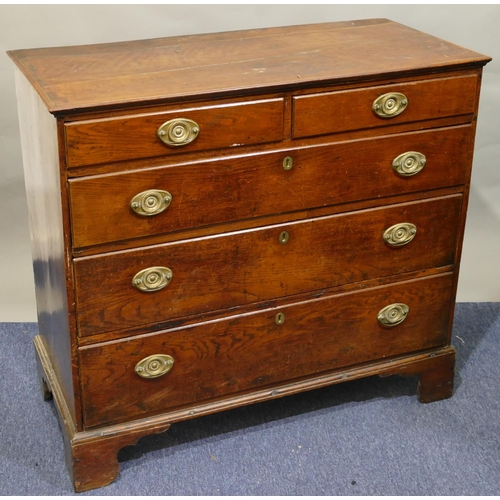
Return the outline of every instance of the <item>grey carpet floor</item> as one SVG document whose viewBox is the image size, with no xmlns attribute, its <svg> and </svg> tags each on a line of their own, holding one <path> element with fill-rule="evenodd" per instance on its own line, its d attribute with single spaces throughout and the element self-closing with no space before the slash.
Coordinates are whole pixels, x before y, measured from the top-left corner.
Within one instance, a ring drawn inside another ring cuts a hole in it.
<svg viewBox="0 0 500 500">
<path fill-rule="evenodd" d="M 462 303 L 457 305 L 453 341 L 458 354 L 454 396 L 450 399 L 426 405 L 419 403 L 416 396 L 417 379 L 397 377 L 364 379 L 176 424 L 163 435 L 145 437 L 135 446 L 122 449 L 119 454 L 121 474 L 112 485 L 82 495 L 500 495 L 500 303 Z M 64 450 L 53 403 L 42 401 L 36 377 L 32 338 L 38 331 L 35 323 L 0 323 L 0 495 L 68 495 L 74 493 L 64 463 Z"/>
</svg>

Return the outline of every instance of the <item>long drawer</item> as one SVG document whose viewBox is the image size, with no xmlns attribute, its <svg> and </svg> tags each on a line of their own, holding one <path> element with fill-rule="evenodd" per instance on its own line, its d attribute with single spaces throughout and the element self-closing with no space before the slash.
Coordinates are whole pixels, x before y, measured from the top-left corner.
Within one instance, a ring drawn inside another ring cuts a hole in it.
<svg viewBox="0 0 500 500">
<path fill-rule="evenodd" d="M 431 199 L 254 229 L 77 259 L 74 262 L 79 335 L 84 336 L 142 325 L 164 322 L 185 316 L 249 304 L 255 302 L 421 269 L 450 265 L 454 263 L 458 225 L 462 199 L 461 194 Z"/>
<path fill-rule="evenodd" d="M 383 86 L 377 86 L 360 89 L 296 96 L 293 100 L 293 138 L 305 137 L 387 126 L 396 124 L 463 115 L 465 121 L 469 121 L 474 111 L 478 79 L 476 75 L 444 78 L 413 82 L 406 82 Z"/>
<path fill-rule="evenodd" d="M 71 180 L 69 185 L 71 202 L 73 246 L 77 248 L 214 224 L 341 203 L 462 184 L 466 182 L 471 161 L 468 151 L 472 130 L 470 125 L 359 141 L 347 142 L 202 162 L 124 173 Z"/>
<path fill-rule="evenodd" d="M 85 425 L 90 427 L 191 404 L 343 367 L 439 346 L 446 345 L 453 275 L 447 274 L 372 289 L 294 303 L 237 317 L 231 317 L 190 327 L 82 348 L 79 352 L 81 367 L 83 404 Z M 392 318 L 392 326 L 383 323 L 384 317 Z"/>
</svg>

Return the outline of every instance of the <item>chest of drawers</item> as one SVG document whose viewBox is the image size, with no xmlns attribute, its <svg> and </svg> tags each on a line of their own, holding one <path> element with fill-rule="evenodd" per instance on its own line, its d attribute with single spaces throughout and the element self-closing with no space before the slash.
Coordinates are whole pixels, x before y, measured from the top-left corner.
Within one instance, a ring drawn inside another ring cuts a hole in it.
<svg viewBox="0 0 500 500">
<path fill-rule="evenodd" d="M 23 152 L 32 241 L 39 323 L 35 345 L 43 394 L 54 398 L 62 424 L 70 472 L 77 492 L 108 484 L 118 476 L 117 451 L 147 434 L 165 431 L 174 422 L 352 379 L 374 375 L 419 375 L 419 400 L 429 402 L 452 396 L 455 356 L 450 337 L 468 195 L 482 68 L 490 58 L 383 19 L 377 19 L 87 46 L 14 51 Z"/>
</svg>

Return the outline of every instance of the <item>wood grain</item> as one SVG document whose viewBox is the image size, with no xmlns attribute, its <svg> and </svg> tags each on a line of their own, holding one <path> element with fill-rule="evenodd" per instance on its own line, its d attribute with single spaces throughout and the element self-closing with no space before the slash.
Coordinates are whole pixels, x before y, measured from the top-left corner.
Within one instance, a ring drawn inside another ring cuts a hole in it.
<svg viewBox="0 0 500 500">
<path fill-rule="evenodd" d="M 278 143 L 272 143 L 242 146 L 237 149 L 230 148 L 215 150 L 209 150 L 183 153 L 182 156 L 176 155 L 166 155 L 158 157 L 126 160 L 115 163 L 110 163 L 77 167 L 73 167 L 67 170 L 66 174 L 70 179 L 104 174 L 123 173 L 138 170 L 163 166 L 173 166 L 195 162 L 204 162 L 236 156 L 248 156 L 258 154 L 277 152 L 286 149 L 296 149 L 329 144 L 334 142 L 361 141 L 371 138 L 381 138 L 389 135 L 451 127 L 470 123 L 470 119 L 467 123 L 467 115 L 432 119 L 420 122 L 403 123 L 382 127 L 342 132 L 329 136 L 317 136 L 290 140 L 286 139 Z"/>
<path fill-rule="evenodd" d="M 283 137 L 284 101 L 280 98 L 215 106 L 207 105 L 203 107 L 187 108 L 161 113 L 133 115 L 120 118 L 68 123 L 66 128 L 68 167 L 74 167 L 125 160 L 171 155 L 195 151 L 237 147 L 242 145 L 268 143 L 280 141 Z M 184 146 L 168 146 L 157 138 L 157 130 L 164 122 L 179 118 L 186 118 L 196 122 L 200 130 L 198 137 L 191 143 Z"/>
<path fill-rule="evenodd" d="M 375 19 L 97 45 L 14 51 L 9 54 L 18 67 L 19 107 L 33 243 L 40 333 L 35 342 L 43 396 L 54 395 L 65 443 L 67 463 L 77 492 L 109 484 L 118 474 L 117 451 L 147 434 L 164 431 L 174 422 L 370 375 L 419 375 L 419 400 L 429 403 L 452 395 L 455 354 L 449 344 L 468 194 L 481 71 L 490 58 L 387 20 Z M 199 122 L 201 134 L 187 147 L 170 149 L 156 138 L 156 131 L 166 120 L 182 116 Z M 164 213 L 144 220 L 129 209 L 132 196 L 149 188 L 170 191 L 174 201 Z M 146 293 L 133 288 L 132 279 L 140 269 L 163 265 L 173 270 L 173 281 L 161 291 Z M 371 111 L 374 99 L 388 91 L 405 92 L 410 102 L 403 114 L 391 119 L 380 119 Z M 134 366 L 145 357 L 160 353 L 174 356 L 174 368 L 164 377 L 146 380 L 134 373 Z M 419 151 L 428 158 L 424 170 L 414 177 L 400 178 L 392 169 L 393 158 L 407 151 Z M 417 225 L 416 237 L 407 245 L 392 249 L 382 238 L 385 229 L 403 221 Z M 391 303 L 408 304 L 408 318 L 393 328 L 383 327 L 377 319 L 380 310 Z M 283 170 L 283 156 L 293 157 L 292 170 Z M 278 238 L 284 230 L 290 239 L 283 245 Z M 283 324 L 275 322 L 277 313 L 285 315 Z"/>
<path fill-rule="evenodd" d="M 392 85 L 371 87 L 360 89 L 299 96 L 293 97 L 293 137 L 296 138 L 335 133 L 367 128 L 391 126 L 399 123 L 420 121 L 431 118 L 459 115 L 469 115 L 463 121 L 469 121 L 475 109 L 475 97 L 478 79 L 476 75 L 437 79 L 415 82 L 408 82 Z M 379 96 L 391 92 L 403 93 L 408 99 L 407 108 L 399 115 L 389 118 L 378 117 L 372 110 L 372 104 Z"/>
<path fill-rule="evenodd" d="M 362 21 L 318 24 L 212 34 L 186 38 L 178 37 L 146 41 L 49 49 L 20 50 L 9 52 L 10 56 L 37 89 L 52 113 L 72 113 L 100 108 L 163 102 L 197 96 L 215 97 L 296 87 L 306 87 L 319 82 L 368 81 L 381 76 L 403 76 L 483 66 L 490 58 L 388 20 L 381 19 Z"/>
<path fill-rule="evenodd" d="M 75 259 L 75 269 L 79 335 L 83 336 L 133 326 L 156 323 L 196 313 L 202 313 L 354 282 L 416 270 L 447 265 L 454 263 L 457 227 L 461 206 L 461 195 L 446 197 L 351 213 L 337 215 L 180 242 L 86 258 Z M 140 270 L 154 266 L 165 266 L 173 271 L 173 281 L 163 290 L 147 293 L 136 290 L 132 285 L 132 279 Z M 381 237 L 386 229 L 400 222 L 411 222 L 418 227 L 417 235 L 410 244 L 397 248 L 390 248 Z M 291 235 L 287 244 L 279 243 L 279 234 L 285 230 Z"/>
<path fill-rule="evenodd" d="M 429 403 L 449 398 L 453 395 L 455 372 L 455 353 L 453 348 L 449 355 L 442 359 L 437 360 L 429 359 L 426 369 L 421 371 L 417 391 L 420 402 L 425 403 Z"/>
<path fill-rule="evenodd" d="M 74 248 L 83 247 L 222 223 L 362 200 L 463 184 L 468 177 L 471 160 L 468 145 L 471 134 L 471 125 L 397 135 L 373 140 L 348 141 L 341 143 L 284 150 L 266 154 L 256 154 L 143 170 L 134 172 L 71 180 L 69 184 L 70 190 Z M 130 201 L 136 194 L 150 189 L 162 189 L 172 194 L 173 200 L 167 211 L 152 217 L 139 216 L 130 209 Z M 405 151 L 418 151 L 426 156 L 427 162 L 423 171 L 414 176 L 404 178 L 394 172 L 391 161 Z M 283 170 L 283 160 L 287 155 L 293 158 L 293 169 L 288 171 Z"/>
<path fill-rule="evenodd" d="M 80 349 L 85 423 L 90 427 L 196 402 L 211 399 L 245 390 L 368 361 L 445 345 L 447 336 L 447 319 L 452 280 L 451 274 L 416 281 L 278 307 L 274 309 L 170 332 Z M 134 373 L 134 367 L 141 359 L 154 354 L 170 354 L 174 359 L 174 367 L 167 375 L 154 379 L 143 379 Z M 400 302 L 408 304 L 410 312 L 404 322 L 392 328 L 383 327 L 377 320 L 378 312 L 387 305 Z M 284 312 L 285 320 L 282 325 L 275 324 L 275 314 Z"/>
<path fill-rule="evenodd" d="M 66 284 L 66 258 L 68 250 L 65 245 L 64 227 L 61 209 L 61 186 L 56 119 L 48 113 L 42 101 L 21 72 L 16 69 L 16 81 L 25 183 L 29 214 L 30 235 L 38 319 L 38 331 L 44 342 L 49 356 L 60 383 L 61 388 L 74 425 L 79 422 L 75 409 L 75 401 L 78 397 L 78 387 L 73 385 L 73 349 L 71 345 L 72 334 L 70 331 Z"/>
<path fill-rule="evenodd" d="M 295 393 L 372 375 L 419 375 L 421 381 L 427 376 L 427 380 L 419 385 L 419 394 L 422 400 L 443 396 L 448 398 L 451 394 L 449 388 L 452 381 L 455 353 L 452 347 L 439 348 L 428 352 L 407 355 L 314 375 L 297 380 L 278 383 L 264 388 L 258 388 L 246 393 L 228 396 L 155 415 L 127 422 L 76 432 L 72 425 L 72 420 L 64 401 L 59 383 L 40 337 L 35 337 L 35 344 L 38 363 L 41 369 L 41 376 L 50 383 L 61 424 L 64 440 L 67 466 L 76 491 L 83 491 L 104 486 L 114 480 L 120 471 L 116 455 L 121 447 L 134 444 L 144 435 L 163 432 L 169 428 L 171 423 L 258 402 L 276 398 Z M 427 382 L 436 383 L 437 390 L 432 393 L 432 385 Z M 439 380 L 437 373 L 440 367 L 443 376 Z"/>
<path fill-rule="evenodd" d="M 71 444 L 71 455 L 70 472 L 76 492 L 81 492 L 108 485 L 118 477 L 120 468 L 117 455 L 120 449 L 126 446 L 134 445 L 143 437 L 147 435 L 161 433 L 169 429 L 170 424 L 155 424 L 136 429 L 121 426 L 116 432 L 107 434 L 103 433 L 98 436 L 89 436 L 85 434 L 77 435 Z"/>
</svg>

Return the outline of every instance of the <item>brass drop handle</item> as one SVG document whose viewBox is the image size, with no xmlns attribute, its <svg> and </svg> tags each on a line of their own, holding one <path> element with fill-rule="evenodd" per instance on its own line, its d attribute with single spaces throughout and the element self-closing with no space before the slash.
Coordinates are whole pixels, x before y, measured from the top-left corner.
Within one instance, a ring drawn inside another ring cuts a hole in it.
<svg viewBox="0 0 500 500">
<path fill-rule="evenodd" d="M 389 327 L 393 327 L 398 325 L 403 322 L 406 318 L 409 312 L 409 306 L 403 303 L 394 303 L 385 307 L 379 311 L 377 318 L 379 322 L 384 326 Z"/>
<path fill-rule="evenodd" d="M 138 272 L 132 279 L 132 285 L 137 289 L 144 292 L 153 292 L 158 291 L 166 287 L 170 282 L 172 280 L 173 274 L 172 270 L 166 267 L 159 267 L 157 266 L 144 269 Z"/>
<path fill-rule="evenodd" d="M 172 200 L 172 195 L 167 191 L 154 189 L 156 190 L 149 190 L 141 192 L 134 196 L 130 202 L 131 209 L 137 214 L 143 216 L 153 216 L 162 213 L 170 204 Z"/>
<path fill-rule="evenodd" d="M 157 136 L 164 144 L 171 146 L 184 146 L 195 140 L 200 131 L 200 127 L 195 121 L 185 118 L 176 118 L 166 122 L 159 127 L 157 132 Z"/>
<path fill-rule="evenodd" d="M 399 155 L 393 160 L 392 165 L 395 172 L 399 175 L 403 177 L 409 177 L 418 174 L 424 167 L 426 163 L 426 159 L 425 155 L 419 152 L 413 151 L 409 151 Z"/>
<path fill-rule="evenodd" d="M 156 378 L 164 375 L 170 371 L 174 364 L 174 360 L 172 356 L 163 354 L 154 354 L 143 359 L 137 363 L 134 370 L 136 374 L 143 378 L 149 379 L 152 378 Z"/>
<path fill-rule="evenodd" d="M 392 118 L 402 113 L 408 107 L 408 98 L 404 94 L 395 92 L 387 93 L 380 96 L 373 102 L 372 109 L 377 116 L 383 118 Z"/>
<path fill-rule="evenodd" d="M 411 242 L 415 236 L 417 232 L 417 228 L 414 224 L 405 222 L 394 225 L 385 230 L 383 234 L 383 238 L 386 243 L 393 247 L 398 247 L 403 246 Z"/>
</svg>

